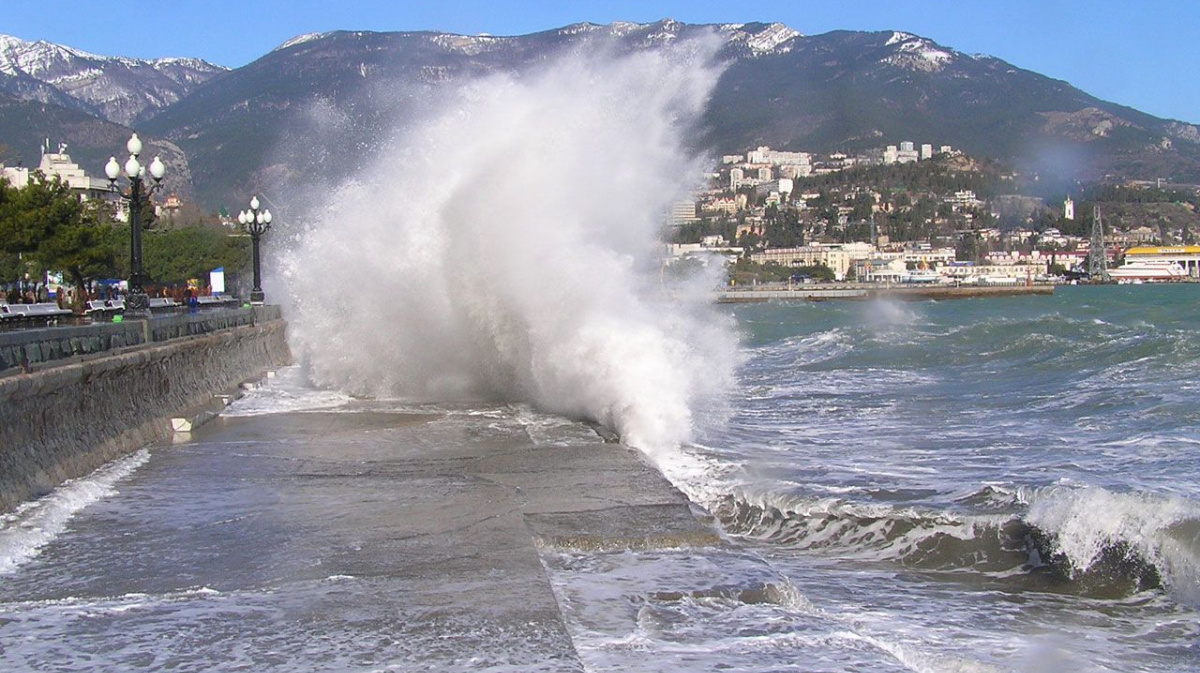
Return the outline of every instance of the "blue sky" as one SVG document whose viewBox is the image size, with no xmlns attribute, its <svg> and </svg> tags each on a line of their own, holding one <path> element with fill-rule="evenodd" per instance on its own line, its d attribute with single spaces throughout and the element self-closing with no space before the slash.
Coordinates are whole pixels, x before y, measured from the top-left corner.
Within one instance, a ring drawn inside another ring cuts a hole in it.
<svg viewBox="0 0 1200 673">
<path fill-rule="evenodd" d="M 138 57 L 193 56 L 231 67 L 245 65 L 296 34 L 337 30 L 437 30 L 467 34 L 518 35 L 584 21 L 607 23 L 617 20 L 648 22 L 667 17 L 691 23 L 782 22 L 807 35 L 836 30 L 902 30 L 922 35 L 959 51 L 997 56 L 1018 66 L 1069 82 L 1095 96 L 1161 116 L 1200 124 L 1200 4 L 1194 0 L 1005 0 L 780 0 L 753 3 L 724 0 L 559 1 L 547 0 L 444 0 L 440 2 L 369 0 L 172 0 L 83 3 L 72 0 L 6 0 L 0 20 L 0 32 L 28 40 L 44 39 L 100 54 Z"/>
</svg>

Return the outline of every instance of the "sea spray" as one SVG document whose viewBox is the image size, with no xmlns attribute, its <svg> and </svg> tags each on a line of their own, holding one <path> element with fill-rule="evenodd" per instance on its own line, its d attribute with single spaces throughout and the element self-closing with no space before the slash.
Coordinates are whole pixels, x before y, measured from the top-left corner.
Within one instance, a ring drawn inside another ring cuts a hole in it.
<svg viewBox="0 0 1200 673">
<path fill-rule="evenodd" d="M 685 148 L 720 71 L 712 64 L 715 45 L 701 40 L 663 51 L 614 56 L 601 48 L 563 57 L 531 73 L 482 77 L 443 95 L 439 112 L 403 123 L 374 164 L 332 190 L 328 199 L 297 219 L 310 223 L 281 260 L 294 348 L 315 383 L 359 394 L 435 401 L 479 397 L 530 402 L 547 411 L 596 420 L 618 430 L 626 442 L 656 454 L 690 438 L 698 409 L 711 409 L 731 384 L 737 349 L 733 327 L 695 293 L 663 293 L 657 240 L 668 205 L 693 187 L 706 162 Z"/>
</svg>

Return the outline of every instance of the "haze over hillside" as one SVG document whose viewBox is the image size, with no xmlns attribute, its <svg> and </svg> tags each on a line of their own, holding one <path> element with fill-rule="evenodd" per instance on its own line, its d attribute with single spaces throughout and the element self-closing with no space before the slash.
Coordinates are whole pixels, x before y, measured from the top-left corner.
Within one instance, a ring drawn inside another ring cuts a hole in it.
<svg viewBox="0 0 1200 673">
<path fill-rule="evenodd" d="M 666 20 L 650 24 L 579 24 L 519 37 L 467 36 L 430 32 L 339 32 L 299 36 L 244 67 L 227 72 L 208 63 L 167 59 L 151 62 L 104 58 L 43 43 L 23 47 L 24 61 L 10 37 L 0 42 L 0 88 L 15 98 L 0 98 L 0 141 L 11 149 L 5 160 L 33 164 L 45 136 L 79 150 L 84 167 L 99 173 L 92 157 L 115 152 L 110 133 L 95 131 L 106 123 L 130 124 L 150 140 L 166 141 L 179 148 L 189 184 L 172 186 L 211 207 L 238 202 L 247 191 L 353 163 L 357 154 L 374 151 L 388 130 L 451 85 L 494 72 L 528 73 L 563 52 L 596 49 L 618 54 L 683 46 L 694 40 L 718 40 L 717 57 L 727 64 L 707 107 L 695 149 L 718 155 L 761 145 L 814 152 L 855 151 L 907 141 L 955 146 L 970 154 L 999 159 L 1024 170 L 1073 179 L 1116 177 L 1200 182 L 1200 129 L 1098 99 L 1065 83 L 983 55 L 967 55 L 907 33 L 838 31 L 808 37 L 781 24 L 692 25 Z M 80 121 L 60 108 L 95 119 L 89 132 Z M 316 129 L 316 115 L 339 122 Z"/>
</svg>

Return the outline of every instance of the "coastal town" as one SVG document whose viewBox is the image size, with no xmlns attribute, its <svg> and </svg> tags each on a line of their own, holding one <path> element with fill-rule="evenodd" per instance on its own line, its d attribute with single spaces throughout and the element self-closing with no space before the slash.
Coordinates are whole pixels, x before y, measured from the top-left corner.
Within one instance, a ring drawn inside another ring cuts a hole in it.
<svg viewBox="0 0 1200 673">
<path fill-rule="evenodd" d="M 794 285 L 822 281 L 856 281 L 861 283 L 1005 286 L 1087 281 L 1132 283 L 1197 280 L 1200 275 L 1200 247 L 1198 243 L 1200 186 L 1136 182 L 1075 188 L 1091 194 L 1087 204 L 1070 194 L 1054 200 L 1038 195 L 1037 176 L 1023 176 L 990 162 L 974 159 L 951 147 L 905 141 L 855 155 L 782 151 L 763 146 L 739 155 L 726 155 L 707 177 L 708 188 L 673 205 L 670 215 L 670 240 L 665 252 L 669 264 L 707 263 L 714 255 L 730 262 L 730 286 Z"/>
<path fill-rule="evenodd" d="M 971 157 L 950 146 L 906 141 L 857 154 L 783 151 L 761 146 L 738 155 L 725 155 L 705 178 L 706 188 L 672 205 L 664 230 L 664 267 L 678 269 L 721 262 L 726 291 L 807 289 L 839 283 L 910 287 L 1009 288 L 1084 282 L 1194 282 L 1200 279 L 1200 186 L 1140 182 L 1080 187 L 1080 201 L 1069 193 L 1060 200 L 1038 195 L 1036 181 L 989 161 Z M 19 189 L 41 178 L 58 183 L 117 227 L 129 221 L 129 201 L 72 160 L 64 143 L 53 149 L 47 140 L 37 169 L 0 166 L 0 179 Z M 170 193 L 149 203 L 160 231 L 206 225 L 212 235 L 235 237 L 247 235 L 236 219 L 223 212 L 210 214 Z M 51 301 L 67 288 L 63 276 L 46 268 L 43 277 L 29 280 L 36 298 Z M 190 284 L 195 292 L 212 292 L 201 279 Z"/>
</svg>

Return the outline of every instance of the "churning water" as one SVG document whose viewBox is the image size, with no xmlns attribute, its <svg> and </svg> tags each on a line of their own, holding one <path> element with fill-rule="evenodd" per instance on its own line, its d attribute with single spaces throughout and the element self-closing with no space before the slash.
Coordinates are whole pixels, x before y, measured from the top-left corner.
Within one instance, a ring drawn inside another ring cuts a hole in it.
<svg viewBox="0 0 1200 673">
<path fill-rule="evenodd" d="M 734 418 L 710 431 L 693 451 L 726 467 L 718 490 L 701 477 L 688 478 L 731 533 L 755 547 L 797 584 L 817 604 L 863 622 L 928 657 L 915 670 L 965 670 L 937 663 L 950 655 L 1009 670 L 1200 670 L 1200 467 L 1200 345 L 1196 286 L 1060 288 L 1055 296 L 899 304 L 879 302 L 747 306 L 737 309 L 749 360 L 740 375 Z"/>
<path fill-rule="evenodd" d="M 894 671 L 1200 671 L 1200 352 L 1197 286 L 1062 288 L 1054 296 L 916 303 L 841 302 L 714 307 L 703 293 L 662 293 L 653 242 L 662 214 L 706 163 L 684 149 L 718 73 L 707 45 L 695 44 L 659 54 L 569 56 L 523 75 L 489 77 L 442 96 L 437 109 L 389 137 L 374 167 L 345 181 L 295 221 L 304 223 L 273 260 L 283 270 L 268 293 L 284 297 L 299 368 L 234 406 L 232 416 L 282 416 L 317 409 L 351 412 L 365 395 L 379 408 L 438 416 L 427 431 L 382 432 L 364 454 L 514 435 L 549 444 L 594 442 L 581 418 L 602 422 L 648 453 L 676 485 L 711 512 L 739 549 L 545 554 L 544 565 L 587 670 Z M 354 492 L 368 482 L 374 507 L 388 501 L 387 471 L 370 461 L 327 483 L 336 496 L 283 508 L 262 486 L 316 444 L 279 421 L 288 439 L 253 435 L 243 441 L 138 454 L 0 521 L 0 661 L 68 671 L 142 667 L 404 670 L 418 644 L 395 635 L 407 620 L 402 581 L 371 585 L 321 564 L 337 556 L 316 542 L 337 535 L 329 522 L 359 521 Z M 488 669 L 467 651 L 504 632 L 463 634 L 460 670 Z M 378 614 L 361 607 L 397 593 Z M 441 653 L 460 642 L 436 636 Z"/>
</svg>

